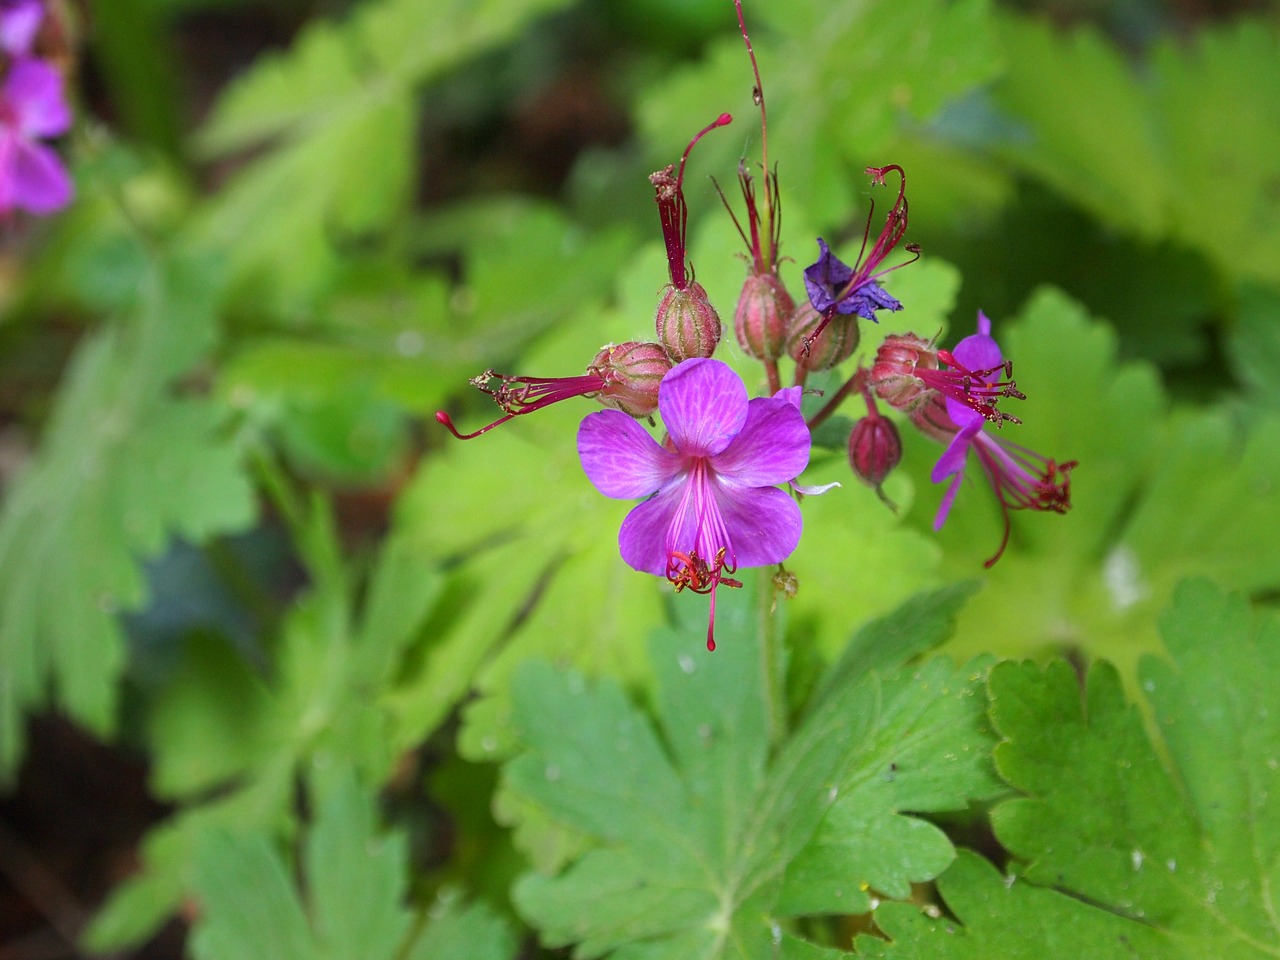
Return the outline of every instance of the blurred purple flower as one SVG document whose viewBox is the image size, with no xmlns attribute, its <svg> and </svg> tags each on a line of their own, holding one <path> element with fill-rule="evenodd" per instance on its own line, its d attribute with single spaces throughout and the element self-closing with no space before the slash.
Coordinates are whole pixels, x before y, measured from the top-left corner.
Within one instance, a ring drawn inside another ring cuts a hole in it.
<svg viewBox="0 0 1280 960">
<path fill-rule="evenodd" d="M 72 183 L 58 155 L 37 139 L 60 136 L 71 127 L 71 113 L 63 97 L 61 74 L 49 64 L 35 59 L 21 59 L 13 63 L 0 89 L 0 215 L 17 207 L 35 214 L 48 214 L 66 205 L 72 196 Z"/>
<path fill-rule="evenodd" d="M 21 57 L 29 54 L 45 12 L 42 0 L 0 0 L 0 48 L 12 57 Z"/>
<path fill-rule="evenodd" d="M 1024 447 L 992 436 L 985 432 L 986 416 L 963 399 L 945 396 L 945 415 L 935 407 L 928 419 L 933 432 L 953 433 L 947 448 L 932 470 L 931 478 L 936 484 L 952 478 L 935 518 L 934 529 L 940 529 L 946 521 L 964 475 L 969 453 L 973 452 L 995 493 L 1003 514 L 1004 532 L 998 551 L 984 563 L 989 568 L 999 559 L 1008 543 L 1010 532 L 1010 509 L 1027 509 L 1065 513 L 1070 507 L 1069 472 L 1077 465 L 1074 460 L 1060 464 Z M 976 371 L 1004 370 L 1005 365 L 1000 347 L 991 334 L 991 321 L 979 311 L 977 333 L 961 340 L 950 355 L 961 368 Z"/>
<path fill-rule="evenodd" d="M 661 382 L 658 406 L 670 439 L 660 446 L 637 421 L 618 411 L 606 410 L 588 415 L 579 426 L 578 451 L 589 481 L 605 496 L 621 499 L 649 497 L 626 516 L 618 536 L 622 558 L 635 569 L 667 578 L 677 589 L 712 594 L 707 649 L 714 649 L 715 592 L 718 586 L 742 586 L 728 576 L 741 568 L 782 562 L 797 547 L 803 523 L 797 503 L 776 485 L 795 479 L 808 464 L 811 436 L 798 407 L 799 389 L 783 390 L 776 397 L 749 399 L 743 381 L 724 363 L 710 359 L 691 359 L 677 365 Z"/>
</svg>

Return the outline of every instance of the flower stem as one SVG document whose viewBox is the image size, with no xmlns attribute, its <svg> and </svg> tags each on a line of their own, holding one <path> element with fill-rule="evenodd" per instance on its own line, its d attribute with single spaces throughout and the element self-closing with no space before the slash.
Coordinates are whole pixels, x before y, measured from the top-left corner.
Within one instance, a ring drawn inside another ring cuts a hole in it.
<svg viewBox="0 0 1280 960">
<path fill-rule="evenodd" d="M 757 626 L 760 643 L 762 689 L 770 745 L 775 747 L 783 742 L 787 732 L 785 678 L 786 655 L 773 602 L 773 581 L 768 568 L 761 568 L 758 572 L 757 607 Z"/>
<path fill-rule="evenodd" d="M 768 380 L 769 397 L 775 395 L 781 388 L 781 382 L 779 368 L 776 359 L 771 359 L 765 358 L 764 363 Z"/>
<path fill-rule="evenodd" d="M 807 423 L 811 431 L 832 415 L 841 404 L 850 394 L 862 391 L 865 381 L 865 372 L 860 366 L 845 384 L 840 387 L 831 397 L 828 401 Z"/>
</svg>

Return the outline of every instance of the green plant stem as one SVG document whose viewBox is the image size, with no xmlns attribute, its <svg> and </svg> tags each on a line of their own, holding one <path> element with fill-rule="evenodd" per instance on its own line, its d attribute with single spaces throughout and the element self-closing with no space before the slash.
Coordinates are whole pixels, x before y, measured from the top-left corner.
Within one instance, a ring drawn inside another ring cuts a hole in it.
<svg viewBox="0 0 1280 960">
<path fill-rule="evenodd" d="M 831 397 L 828 401 L 807 423 L 811 431 L 832 415 L 849 395 L 862 390 L 865 380 L 865 371 L 860 367 Z"/>
<path fill-rule="evenodd" d="M 778 365 L 776 359 L 764 359 L 764 363 L 768 380 L 769 397 L 775 395 L 781 388 L 781 380 Z"/>
<path fill-rule="evenodd" d="M 757 592 L 757 623 L 760 640 L 761 671 L 770 746 L 775 747 L 782 743 L 787 733 L 785 686 L 785 671 L 786 655 L 775 612 L 773 580 L 768 568 L 762 568 L 759 572 L 760 579 Z"/>
</svg>

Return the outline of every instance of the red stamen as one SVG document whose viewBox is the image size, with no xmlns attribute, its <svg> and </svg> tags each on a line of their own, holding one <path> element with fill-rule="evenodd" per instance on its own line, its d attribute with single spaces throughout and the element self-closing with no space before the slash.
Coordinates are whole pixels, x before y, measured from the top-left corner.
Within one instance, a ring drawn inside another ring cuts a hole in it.
<svg viewBox="0 0 1280 960">
<path fill-rule="evenodd" d="M 741 588 L 744 582 L 723 575 L 736 572 L 736 567 L 725 559 L 726 549 L 722 547 L 718 550 L 713 567 L 702 559 L 695 550 L 690 552 L 672 551 L 668 558 L 666 576 L 678 593 L 687 588 L 695 593 L 711 595 L 707 639 L 707 649 L 713 652 L 716 648 L 714 633 L 716 591 L 719 586 Z"/>
<path fill-rule="evenodd" d="M 981 465 L 991 482 L 1002 511 L 1004 527 L 1001 543 L 994 555 L 984 562 L 984 568 L 990 568 L 999 560 L 1006 548 L 1011 534 L 1010 510 L 1027 509 L 1065 514 L 1070 508 L 1070 471 L 1078 465 L 1076 460 L 1059 464 L 1017 444 L 999 441 L 982 434 L 973 445 Z"/>
<path fill-rule="evenodd" d="M 938 350 L 937 359 L 955 369 L 949 370 L 933 370 L 918 368 L 916 374 L 926 385 L 969 407 L 999 427 L 1005 422 L 1021 423 L 1020 419 L 995 408 L 998 400 L 1005 398 L 1024 400 L 1026 396 L 1019 391 L 1012 377 L 1013 365 L 1010 359 L 998 366 L 979 370 L 970 370 L 956 360 L 950 351 Z M 1003 375 L 1004 379 L 989 379 Z"/>
<path fill-rule="evenodd" d="M 434 417 L 459 440 L 473 439 L 517 416 L 528 414 L 571 397 L 594 395 L 613 382 L 608 376 L 597 374 L 560 378 L 511 377 L 489 370 L 470 380 L 471 385 L 493 397 L 495 401 L 505 412 L 504 416 L 469 434 L 460 433 L 447 413 L 439 410 Z M 498 386 L 491 385 L 496 379 Z"/>
</svg>

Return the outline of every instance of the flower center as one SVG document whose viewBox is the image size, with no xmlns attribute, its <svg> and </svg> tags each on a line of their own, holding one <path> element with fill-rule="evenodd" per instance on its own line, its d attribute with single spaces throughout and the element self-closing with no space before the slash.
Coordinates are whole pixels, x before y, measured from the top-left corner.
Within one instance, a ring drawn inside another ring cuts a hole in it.
<svg viewBox="0 0 1280 960">
<path fill-rule="evenodd" d="M 687 589 L 697 593 L 711 595 L 707 640 L 708 651 L 715 651 L 714 628 L 717 587 L 722 586 L 740 588 L 744 583 L 729 576 L 736 571 L 736 558 L 733 554 L 730 538 L 716 499 L 714 488 L 715 476 L 707 458 L 699 457 L 693 459 L 681 501 L 672 518 L 666 537 L 667 561 L 665 574 L 677 593 Z"/>
</svg>

